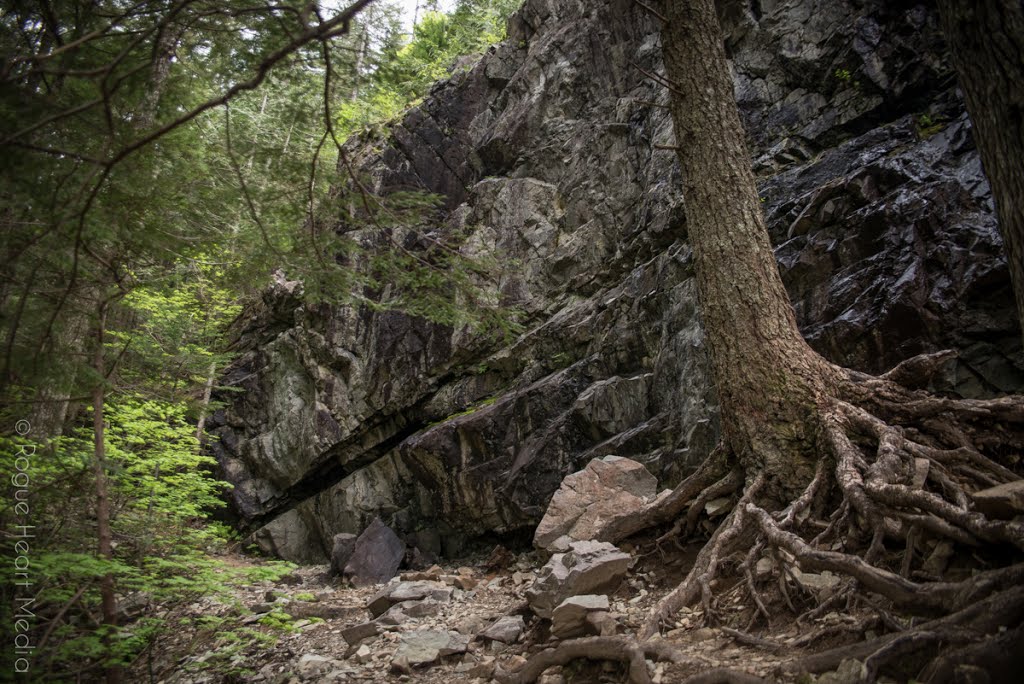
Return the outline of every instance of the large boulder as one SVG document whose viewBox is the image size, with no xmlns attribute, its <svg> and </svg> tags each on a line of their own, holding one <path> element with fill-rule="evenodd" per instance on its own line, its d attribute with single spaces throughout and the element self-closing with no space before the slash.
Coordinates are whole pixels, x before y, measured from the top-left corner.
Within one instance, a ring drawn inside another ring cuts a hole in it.
<svg viewBox="0 0 1024 684">
<path fill-rule="evenodd" d="M 599 533 L 613 525 L 618 519 L 631 517 L 644 508 L 656 495 L 657 481 L 642 464 L 632 460 L 615 456 L 608 456 L 592 461 L 581 471 L 566 476 L 550 503 L 534 535 L 534 545 L 542 549 L 551 549 L 553 544 L 564 536 L 576 541 L 601 539 Z"/>
<path fill-rule="evenodd" d="M 405 543 L 377 517 L 357 538 L 351 555 L 343 570 L 344 576 L 357 586 L 364 586 L 386 582 L 396 575 L 405 554 Z"/>
</svg>

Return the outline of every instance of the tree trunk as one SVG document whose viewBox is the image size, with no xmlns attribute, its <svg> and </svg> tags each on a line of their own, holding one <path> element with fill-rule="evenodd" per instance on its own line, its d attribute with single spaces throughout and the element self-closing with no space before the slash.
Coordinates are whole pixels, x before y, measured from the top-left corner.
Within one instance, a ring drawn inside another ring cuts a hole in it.
<svg viewBox="0 0 1024 684">
<path fill-rule="evenodd" d="M 939 0 L 943 26 L 964 95 L 984 167 L 994 195 L 1001 234 L 1004 242 L 1016 300 L 1019 322 L 1024 333 L 1024 86 L 1024 5 L 1018 0 Z"/>
<path fill-rule="evenodd" d="M 350 96 L 350 101 L 355 102 L 359 99 L 361 75 L 367 55 L 369 44 L 368 31 L 363 29 L 359 48 L 356 54 L 356 59 L 353 71 L 353 87 Z"/>
<path fill-rule="evenodd" d="M 723 442 L 748 472 L 767 471 L 775 486 L 790 494 L 810 479 L 815 466 L 818 420 L 814 420 L 831 388 L 834 369 L 807 345 L 796 326 L 794 313 L 779 273 L 764 222 L 744 133 L 735 103 L 732 77 L 723 46 L 713 0 L 667 1 L 665 26 L 662 32 L 665 72 L 672 85 L 671 108 L 683 178 L 683 190 L 689 240 L 694 256 L 703 321 L 722 413 Z"/>
<path fill-rule="evenodd" d="M 200 406 L 200 411 L 197 423 L 196 437 L 199 451 L 201 453 L 205 443 L 205 426 L 209 407 L 211 400 L 213 387 L 216 377 L 216 361 L 210 363 L 210 365 Z"/>
<path fill-rule="evenodd" d="M 94 444 L 94 465 L 96 493 L 96 507 L 98 550 L 100 557 L 110 561 L 113 557 L 109 496 L 106 470 L 104 425 L 105 421 L 104 409 L 105 395 L 104 383 L 105 375 L 104 345 L 105 333 L 106 302 L 99 304 L 93 365 L 97 376 L 95 387 L 92 392 Z M 104 626 L 113 632 L 117 625 L 117 609 L 113 574 L 108 573 L 101 578 L 100 586 L 101 598 L 101 609 Z M 107 684 L 118 684 L 121 680 L 121 669 L 115 665 L 107 669 Z M 109 644 L 114 634 L 106 634 L 105 640 Z"/>
</svg>

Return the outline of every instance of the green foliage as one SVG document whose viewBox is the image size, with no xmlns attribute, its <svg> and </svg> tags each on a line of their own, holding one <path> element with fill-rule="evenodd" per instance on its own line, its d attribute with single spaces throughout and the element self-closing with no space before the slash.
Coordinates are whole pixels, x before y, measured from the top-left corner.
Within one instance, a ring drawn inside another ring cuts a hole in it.
<svg viewBox="0 0 1024 684">
<path fill-rule="evenodd" d="M 428 10 L 419 18 L 410 40 L 403 41 L 392 31 L 382 43 L 380 56 L 370 75 L 370 86 L 366 94 L 343 105 L 338 112 L 339 129 L 347 135 L 370 125 L 393 119 L 414 102 L 426 95 L 434 82 L 448 76 L 459 58 L 479 53 L 505 38 L 507 17 L 521 4 L 518 0 L 461 0 L 449 14 Z"/>
<path fill-rule="evenodd" d="M 247 567 L 241 571 L 246 582 L 250 583 L 267 582 L 277 582 L 287 575 L 293 572 L 297 566 L 287 561 L 267 561 L 257 566 Z"/>
<path fill-rule="evenodd" d="M 860 88 L 861 84 L 859 80 L 854 79 L 852 72 L 846 68 L 837 68 L 834 72 L 835 78 L 847 85 L 851 85 L 856 89 Z"/>
<path fill-rule="evenodd" d="M 916 120 L 916 126 L 919 137 L 923 139 L 930 137 L 942 131 L 946 126 L 946 122 L 942 120 L 935 121 L 928 113 L 922 113 Z"/>
</svg>

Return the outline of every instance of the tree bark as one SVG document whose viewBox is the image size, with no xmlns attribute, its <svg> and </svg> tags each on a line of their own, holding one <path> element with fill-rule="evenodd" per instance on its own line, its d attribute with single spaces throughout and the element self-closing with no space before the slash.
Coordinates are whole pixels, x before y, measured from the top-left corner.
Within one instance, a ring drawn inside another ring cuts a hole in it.
<svg viewBox="0 0 1024 684">
<path fill-rule="evenodd" d="M 819 410 L 831 391 L 835 370 L 807 345 L 796 325 L 795 316 L 777 266 L 764 221 L 743 129 L 735 103 L 733 83 L 713 0 L 667 1 L 662 34 L 665 70 L 672 87 L 671 108 L 682 174 L 688 236 L 693 250 L 703 322 L 722 412 L 723 442 L 749 473 L 767 471 L 774 487 L 790 494 L 811 479 L 815 467 Z"/>
<path fill-rule="evenodd" d="M 1017 0 L 940 0 L 939 4 L 945 33 L 963 92 L 986 174 L 991 184 L 1015 295 L 1020 326 L 1024 334 L 1024 86 L 1024 4 Z"/>
<path fill-rule="evenodd" d="M 93 366 L 97 376 L 95 387 L 92 392 L 94 447 L 94 471 L 95 475 L 98 554 L 104 559 L 109 560 L 113 559 L 112 535 L 105 452 L 105 417 L 104 413 L 105 393 L 105 360 L 104 353 L 106 302 L 102 302 L 98 308 Z M 117 607 L 113 574 L 108 573 L 100 579 L 101 609 L 104 626 L 113 631 L 117 626 Z M 106 677 L 108 684 L 119 684 L 121 680 L 121 669 L 115 665 L 107 669 Z M 109 644 L 114 634 L 106 634 L 105 641 Z"/>
</svg>

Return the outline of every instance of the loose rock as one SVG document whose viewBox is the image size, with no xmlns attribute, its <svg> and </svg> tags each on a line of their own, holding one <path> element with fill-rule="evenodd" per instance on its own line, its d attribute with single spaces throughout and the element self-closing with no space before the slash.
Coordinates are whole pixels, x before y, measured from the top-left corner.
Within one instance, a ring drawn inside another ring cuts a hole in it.
<svg viewBox="0 0 1024 684">
<path fill-rule="evenodd" d="M 525 628 L 524 618 L 518 614 L 514 616 L 505 616 L 500 618 L 478 635 L 483 638 L 508 644 L 516 641 Z"/>
<path fill-rule="evenodd" d="M 402 634 L 399 646 L 392 661 L 393 667 L 396 661 L 406 662 L 410 667 L 415 667 L 433 664 L 441 657 L 465 652 L 468 647 L 469 637 L 458 633 L 438 630 L 420 630 Z"/>
<path fill-rule="evenodd" d="M 569 553 L 555 554 L 542 570 L 538 578 L 527 592 L 526 596 L 532 610 L 541 617 L 550 618 L 555 607 L 567 598 L 573 596 L 611 591 L 621 582 L 632 561 L 631 557 L 608 542 L 572 542 Z"/>
<path fill-rule="evenodd" d="M 552 622 L 551 633 L 558 638 L 564 639 L 581 635 L 586 632 L 586 618 L 591 611 L 607 611 L 609 607 L 608 597 L 601 595 L 581 595 L 568 598 L 559 604 L 552 612 Z"/>
<path fill-rule="evenodd" d="M 353 552 L 344 569 L 344 575 L 357 586 L 364 586 L 388 581 L 396 575 L 405 553 L 405 545 L 398 536 L 379 519 L 375 518 L 373 522 L 366 528 L 356 541 Z"/>
<path fill-rule="evenodd" d="M 1013 482 L 1003 484 L 976 492 L 972 496 L 976 508 L 987 516 L 1002 519 L 1011 519 L 1018 515 L 1024 514 L 1024 480 L 1018 480 Z"/>
</svg>

